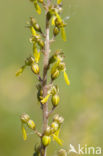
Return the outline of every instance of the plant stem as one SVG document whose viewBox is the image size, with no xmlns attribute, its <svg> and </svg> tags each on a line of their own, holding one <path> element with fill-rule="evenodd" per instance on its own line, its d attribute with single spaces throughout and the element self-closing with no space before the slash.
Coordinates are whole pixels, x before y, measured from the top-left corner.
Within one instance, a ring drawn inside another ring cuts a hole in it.
<svg viewBox="0 0 103 156">
<path fill-rule="evenodd" d="M 49 30 L 50 32 L 49 27 L 49 21 L 47 17 L 47 14 L 48 10 L 47 10 L 46 15 L 46 31 L 45 46 L 44 58 L 43 63 L 43 87 L 42 85 L 43 89 L 43 96 L 45 97 L 47 94 L 47 86 L 46 88 L 47 84 L 47 73 L 48 69 L 49 57 L 50 46 L 49 43 L 50 45 L 49 40 Z M 43 133 L 42 131 L 43 135 L 48 125 L 48 120 L 47 116 L 48 110 L 48 102 L 44 104 L 43 107 Z M 41 146 L 41 156 L 46 156 L 46 146 L 45 148 L 42 144 Z M 49 5 L 51 0 L 47 0 L 47 8 L 48 8 Z"/>
</svg>

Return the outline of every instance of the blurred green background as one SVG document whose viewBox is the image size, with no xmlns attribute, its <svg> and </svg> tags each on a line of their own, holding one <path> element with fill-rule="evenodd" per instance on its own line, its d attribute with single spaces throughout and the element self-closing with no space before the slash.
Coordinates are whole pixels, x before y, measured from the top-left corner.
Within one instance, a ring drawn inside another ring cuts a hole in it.
<svg viewBox="0 0 103 156">
<path fill-rule="evenodd" d="M 91 145 L 103 147 L 103 0 L 64 0 L 64 11 L 62 17 L 69 16 L 68 25 L 66 29 L 68 41 L 65 43 L 62 41 L 61 36 L 57 37 L 57 41 L 52 47 L 53 50 L 60 48 L 64 50 L 65 54 L 65 60 L 67 67 L 68 74 L 71 82 L 71 87 L 66 86 L 66 85 L 61 74 L 60 78 L 55 82 L 60 85 L 60 90 L 61 100 L 60 105 L 55 112 L 60 112 L 60 114 L 64 116 L 65 120 L 61 133 L 60 137 L 64 140 L 64 148 L 69 150 L 69 145 L 71 142 L 76 148 L 79 143 L 82 145 L 86 144 L 91 146 Z M 35 121 L 38 129 L 41 129 L 42 119 L 41 111 L 38 103 L 36 97 L 36 88 L 35 90 L 36 79 L 30 70 L 25 70 L 24 74 L 16 79 L 15 73 L 20 66 L 24 63 L 25 58 L 32 54 L 32 47 L 29 41 L 30 34 L 28 29 L 25 28 L 25 24 L 28 20 L 31 15 L 37 18 L 38 23 L 44 27 L 44 20 L 45 20 L 43 16 L 38 16 L 29 0 L 16 1 L 12 0 L 0 0 L 0 156 L 21 156 L 23 155 L 28 156 L 32 156 L 34 149 L 34 144 L 39 142 L 38 138 L 29 131 L 28 132 L 28 140 L 25 142 L 23 141 L 21 133 L 21 124 L 19 118 L 20 114 L 24 112 L 28 113 Z M 59 147 L 56 143 L 52 143 L 48 149 L 48 156 L 54 156 Z"/>
</svg>

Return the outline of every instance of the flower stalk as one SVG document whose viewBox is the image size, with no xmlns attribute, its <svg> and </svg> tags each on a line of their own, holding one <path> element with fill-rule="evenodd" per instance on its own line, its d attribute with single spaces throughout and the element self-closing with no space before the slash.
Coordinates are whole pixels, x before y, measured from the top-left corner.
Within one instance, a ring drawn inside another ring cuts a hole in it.
<svg viewBox="0 0 103 156">
<path fill-rule="evenodd" d="M 43 66 L 43 81 L 42 85 L 43 91 L 43 96 L 44 98 L 47 94 L 47 87 L 46 89 L 47 81 L 47 72 L 48 70 L 49 56 L 50 49 L 49 36 L 50 31 L 49 26 L 49 21 L 47 17 L 47 14 L 48 12 L 49 11 L 47 10 L 46 15 L 46 32 L 45 47 L 44 57 Z M 48 114 L 48 102 L 46 102 L 43 106 L 43 135 L 46 129 L 47 129 L 48 123 L 47 112 Z M 43 145 L 42 140 L 41 142 L 41 156 L 46 156 L 46 146 Z M 49 5 L 50 5 L 50 1 L 52 0 L 47 0 L 47 9 L 48 9 Z"/>
</svg>

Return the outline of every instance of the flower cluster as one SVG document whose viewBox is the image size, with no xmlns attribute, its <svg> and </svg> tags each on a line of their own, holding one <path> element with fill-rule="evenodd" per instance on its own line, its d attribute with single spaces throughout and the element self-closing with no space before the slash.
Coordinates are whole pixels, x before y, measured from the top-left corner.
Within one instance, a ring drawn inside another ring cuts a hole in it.
<svg viewBox="0 0 103 156">
<path fill-rule="evenodd" d="M 22 114 L 20 118 L 21 119 L 22 127 L 22 132 L 24 140 L 28 139 L 27 138 L 27 135 L 26 130 L 24 126 L 27 125 L 30 129 L 35 130 L 36 126 L 33 120 L 31 120 L 29 115 L 27 114 Z"/>
<path fill-rule="evenodd" d="M 51 0 L 48 0 L 49 3 L 45 3 L 45 1 L 43 0 L 30 0 L 34 6 L 37 13 L 41 15 L 41 7 L 43 7 L 45 11 L 46 17 L 46 29 L 49 29 L 48 25 L 53 27 L 53 31 L 52 33 L 53 37 L 50 41 L 48 34 L 43 32 L 41 27 L 38 23 L 34 17 L 30 17 L 30 19 L 26 26 L 30 31 L 31 32 L 30 43 L 32 44 L 33 50 L 32 56 L 28 57 L 25 61 L 23 66 L 16 72 L 16 76 L 18 76 L 22 74 L 26 67 L 30 67 L 31 71 L 37 76 L 38 80 L 38 82 L 36 86 L 37 90 L 37 98 L 40 104 L 41 109 L 47 112 L 44 112 L 45 118 L 47 120 L 53 112 L 60 102 L 59 87 L 55 84 L 55 80 L 59 77 L 61 73 L 63 73 L 64 79 L 67 85 L 68 85 L 69 87 L 70 83 L 68 76 L 66 72 L 66 65 L 64 61 L 64 54 L 61 49 L 57 49 L 53 54 L 53 51 L 51 55 L 48 59 L 46 68 L 44 67 L 43 66 L 43 71 L 44 73 L 42 78 L 41 74 L 41 70 L 39 64 L 41 56 L 42 55 L 43 55 L 45 59 L 46 55 L 46 52 L 50 53 L 50 49 L 49 48 L 47 52 L 45 47 L 50 47 L 51 40 L 55 41 L 55 37 L 61 32 L 62 39 L 66 42 L 66 37 L 65 28 L 67 24 L 65 22 L 61 17 L 62 7 L 62 0 L 56 0 L 58 1 L 54 4 L 51 3 Z M 44 156 L 42 150 L 46 150 L 45 149 L 51 142 L 51 140 L 55 141 L 60 145 L 64 144 L 63 143 L 61 139 L 59 137 L 60 130 L 64 120 L 64 118 L 58 114 L 54 115 L 53 118 L 52 123 L 49 125 L 47 124 L 45 129 L 41 132 L 38 131 L 36 127 L 35 122 L 31 119 L 29 115 L 24 113 L 20 116 L 21 121 L 23 137 L 25 141 L 27 138 L 26 127 L 30 128 L 36 135 L 40 137 L 41 143 L 37 146 L 35 146 L 35 151 L 34 156 L 40 156 L 38 155 Z M 52 110 L 48 111 L 48 109 L 44 110 L 44 107 L 47 105 L 50 98 L 51 98 Z M 50 70 L 50 81 L 48 85 L 47 83 L 47 78 L 45 81 L 45 73 L 47 77 L 47 74 L 48 70 Z M 66 156 L 66 154 L 65 150 L 61 149 L 58 153 L 59 156 Z M 46 94 L 44 94 L 44 90 L 46 90 Z M 47 44 L 47 40 L 48 38 L 49 42 Z"/>
<path fill-rule="evenodd" d="M 58 144 L 62 145 L 62 142 L 60 138 L 59 139 L 59 135 L 61 124 L 62 124 L 64 120 L 63 117 L 62 117 L 57 114 L 56 114 L 53 119 L 53 121 L 50 126 L 48 126 L 44 133 L 43 137 L 42 138 L 42 142 L 44 146 L 45 146 L 49 145 L 51 141 L 51 137 L 53 137 L 53 141 L 54 139 Z"/>
</svg>

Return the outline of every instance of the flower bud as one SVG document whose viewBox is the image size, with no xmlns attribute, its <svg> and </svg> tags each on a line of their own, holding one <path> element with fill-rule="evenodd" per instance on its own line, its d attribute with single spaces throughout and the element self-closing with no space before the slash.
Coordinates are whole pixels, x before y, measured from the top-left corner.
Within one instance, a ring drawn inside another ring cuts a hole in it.
<svg viewBox="0 0 103 156">
<path fill-rule="evenodd" d="M 57 107 L 60 101 L 59 95 L 55 94 L 56 95 L 53 95 L 51 100 L 54 107 L 55 106 L 56 108 L 56 105 Z"/>
<path fill-rule="evenodd" d="M 57 7 L 58 13 L 61 13 L 63 9 L 62 6 L 63 5 L 58 5 Z M 59 1 L 60 1 L 61 0 L 59 0 Z"/>
<path fill-rule="evenodd" d="M 50 144 L 51 140 L 52 139 L 48 136 L 44 135 L 42 138 L 42 143 L 44 146 L 48 146 Z"/>
<path fill-rule="evenodd" d="M 58 5 L 61 4 L 62 0 L 57 0 L 57 3 Z"/>
<path fill-rule="evenodd" d="M 49 125 L 45 131 L 45 134 L 48 135 L 50 135 L 52 132 L 51 127 Z"/>
<path fill-rule="evenodd" d="M 55 72 L 54 71 L 51 75 L 52 80 L 56 79 L 56 77 L 57 79 L 60 73 L 58 69 L 56 69 Z"/>
<path fill-rule="evenodd" d="M 44 41 L 43 43 L 42 39 L 38 39 L 38 43 L 41 48 L 44 48 Z"/>
<path fill-rule="evenodd" d="M 35 145 L 35 152 L 36 152 L 36 154 L 34 153 L 34 155 L 33 156 L 37 156 L 40 153 L 41 146 L 40 145 L 37 145 L 37 144 Z M 37 155 L 36 155 L 37 154 Z"/>
<path fill-rule="evenodd" d="M 60 19 L 56 18 L 55 21 L 55 26 L 60 28 L 62 26 L 62 22 L 58 20 Z"/>
<path fill-rule="evenodd" d="M 42 32 L 40 27 L 38 23 L 36 23 L 35 26 L 35 30 L 39 32 Z"/>
<path fill-rule="evenodd" d="M 47 17 L 48 21 L 51 19 L 52 15 L 50 11 L 47 12 Z"/>
<path fill-rule="evenodd" d="M 51 90 L 51 94 L 54 95 L 56 94 L 58 90 L 57 87 L 58 86 L 53 86 Z"/>
<path fill-rule="evenodd" d="M 53 130 L 53 131 L 57 131 L 59 127 L 58 123 L 56 122 L 52 122 L 51 127 Z"/>
<path fill-rule="evenodd" d="M 39 25 L 33 17 L 31 17 L 31 21 L 30 22 L 32 26 L 33 26 L 36 31 L 41 32 L 42 32 L 40 26 Z"/>
<path fill-rule="evenodd" d="M 60 149 L 58 153 L 58 156 L 67 156 L 67 154 L 66 150 L 62 149 Z"/>
<path fill-rule="evenodd" d="M 36 21 L 31 15 L 30 19 L 30 23 L 34 28 L 35 23 L 36 25 Z"/>
<path fill-rule="evenodd" d="M 43 3 L 43 0 L 38 0 L 39 3 Z"/>
<path fill-rule="evenodd" d="M 55 62 L 56 60 L 54 56 L 55 55 L 51 56 L 49 60 L 49 64 L 51 64 Z"/>
<path fill-rule="evenodd" d="M 36 74 L 39 74 L 39 69 L 40 71 L 38 64 L 32 64 L 32 68 L 31 66 L 33 72 Z"/>
<path fill-rule="evenodd" d="M 64 118 L 63 117 L 59 117 L 59 121 L 58 119 L 59 124 L 62 124 L 64 122 Z"/>
<path fill-rule="evenodd" d="M 63 117 L 58 115 L 57 113 L 53 118 L 53 121 L 55 121 L 59 124 L 62 124 L 64 122 L 64 118 Z"/>
<path fill-rule="evenodd" d="M 61 61 L 60 62 L 63 61 L 64 57 L 61 55 L 57 55 L 57 60 Z M 60 64 L 61 63 L 59 63 L 59 64 Z"/>
<path fill-rule="evenodd" d="M 21 116 L 21 120 L 23 123 L 27 123 L 30 119 L 30 116 L 27 114 L 22 114 Z"/>
<path fill-rule="evenodd" d="M 41 89 L 39 89 L 37 95 L 38 100 L 41 101 L 42 98 L 40 97 L 43 97 L 43 90 Z"/>
<path fill-rule="evenodd" d="M 30 65 L 34 62 L 34 58 L 32 57 L 30 57 L 25 60 L 25 64 L 29 66 Z"/>
<path fill-rule="evenodd" d="M 54 27 L 53 32 L 54 36 L 57 36 L 59 34 L 60 30 L 60 28 L 56 27 Z"/>
<path fill-rule="evenodd" d="M 33 120 L 30 119 L 27 123 L 29 128 L 33 130 L 34 130 L 36 126 Z"/>
<path fill-rule="evenodd" d="M 64 70 L 65 68 L 65 63 L 64 62 L 60 62 L 58 68 L 60 70 Z"/>
<path fill-rule="evenodd" d="M 53 122 L 54 121 L 58 122 L 59 116 L 59 114 L 55 114 L 53 118 Z"/>
</svg>

